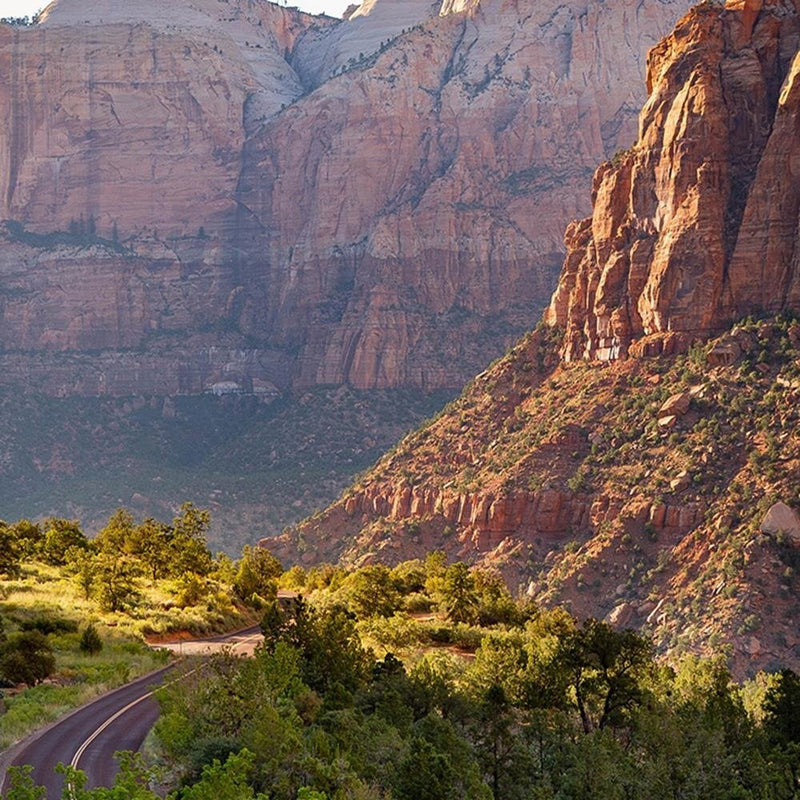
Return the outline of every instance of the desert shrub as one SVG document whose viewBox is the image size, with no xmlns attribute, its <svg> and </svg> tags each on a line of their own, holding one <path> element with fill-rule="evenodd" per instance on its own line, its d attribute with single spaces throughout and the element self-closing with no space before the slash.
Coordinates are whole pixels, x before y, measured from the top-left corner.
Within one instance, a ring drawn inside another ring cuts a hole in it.
<svg viewBox="0 0 800 800">
<path fill-rule="evenodd" d="M 28 631 L 15 634 L 9 638 L 2 648 L 0 659 L 0 671 L 5 679 L 13 683 L 24 683 L 29 686 L 35 685 L 51 675 L 55 669 L 55 659 L 52 648 L 48 642 L 46 636 L 39 631 Z"/>
<path fill-rule="evenodd" d="M 94 625 L 91 622 L 84 630 L 81 636 L 79 647 L 82 652 L 92 655 L 99 653 L 103 647 L 103 643 Z"/>
<path fill-rule="evenodd" d="M 47 617 L 41 616 L 31 619 L 22 621 L 19 628 L 23 631 L 38 631 L 45 635 L 56 633 L 72 633 L 77 631 L 78 627 L 76 621 L 57 617 Z"/>
</svg>

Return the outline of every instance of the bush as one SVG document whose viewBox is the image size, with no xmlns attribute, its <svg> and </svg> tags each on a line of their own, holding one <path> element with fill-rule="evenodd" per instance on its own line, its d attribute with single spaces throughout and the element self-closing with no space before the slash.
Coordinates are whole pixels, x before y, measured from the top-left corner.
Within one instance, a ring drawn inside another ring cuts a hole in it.
<svg viewBox="0 0 800 800">
<path fill-rule="evenodd" d="M 405 598 L 404 604 L 406 612 L 412 614 L 418 613 L 425 614 L 431 612 L 434 604 L 432 599 L 428 595 L 421 592 L 414 592 Z"/>
<path fill-rule="evenodd" d="M 94 625 L 91 622 L 84 630 L 80 640 L 79 646 L 81 651 L 90 655 L 94 655 L 100 652 L 103 647 L 103 643 Z"/>
<path fill-rule="evenodd" d="M 5 678 L 13 683 L 24 683 L 29 686 L 35 685 L 51 675 L 55 668 L 55 659 L 52 649 L 45 636 L 40 631 L 29 631 L 16 634 L 9 638 L 2 650 L 2 658 L 0 658 L 0 671 Z"/>
<path fill-rule="evenodd" d="M 24 631 L 38 631 L 45 635 L 56 633 L 72 633 L 77 631 L 78 626 L 75 621 L 57 617 L 37 617 L 33 619 L 23 621 L 20 625 L 20 629 Z"/>
</svg>

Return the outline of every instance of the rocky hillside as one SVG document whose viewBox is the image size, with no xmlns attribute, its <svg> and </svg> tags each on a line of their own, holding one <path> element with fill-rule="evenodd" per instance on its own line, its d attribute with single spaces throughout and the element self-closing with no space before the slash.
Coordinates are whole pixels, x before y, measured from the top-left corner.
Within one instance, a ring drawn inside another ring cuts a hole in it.
<svg viewBox="0 0 800 800">
<path fill-rule="evenodd" d="M 547 321 L 474 381 L 439 418 L 409 437 L 330 508 L 272 546 L 285 558 L 305 562 L 328 559 L 396 561 L 442 547 L 450 556 L 493 565 L 540 602 L 568 602 L 577 614 L 608 616 L 613 622 L 650 629 L 663 649 L 729 650 L 740 673 L 780 663 L 800 664 L 800 641 L 795 626 L 800 558 L 800 323 L 792 317 L 800 308 L 791 288 L 798 278 L 788 254 L 797 240 L 797 214 L 769 215 L 769 235 L 746 225 L 755 218 L 761 177 L 770 167 L 769 153 L 792 149 L 791 136 L 782 148 L 778 136 L 789 116 L 798 18 L 796 10 L 766 3 L 763 8 L 702 6 L 691 11 L 651 56 L 650 98 L 642 115 L 640 139 L 631 151 L 602 166 L 595 177 L 594 217 L 568 229 L 569 252 Z M 764 141 L 762 158 L 745 170 L 752 153 L 741 154 L 726 138 L 733 119 L 737 136 L 758 129 Z M 764 89 L 763 106 L 753 106 L 757 92 L 711 91 L 707 85 L 732 76 Z M 741 253 L 759 241 L 772 243 L 745 278 L 736 268 Z M 740 202 L 738 217 L 726 208 L 726 185 Z M 757 310 L 762 314 L 731 327 L 730 319 Z M 752 275 L 761 276 L 757 294 L 746 293 Z M 648 201 L 650 217 L 636 214 L 637 203 Z M 640 328 L 643 319 L 660 320 L 661 327 Z M 721 180 L 724 175 L 741 187 L 738 194 Z M 719 319 L 708 310 L 719 296 Z M 718 176 L 704 183 L 708 169 Z"/>
</svg>

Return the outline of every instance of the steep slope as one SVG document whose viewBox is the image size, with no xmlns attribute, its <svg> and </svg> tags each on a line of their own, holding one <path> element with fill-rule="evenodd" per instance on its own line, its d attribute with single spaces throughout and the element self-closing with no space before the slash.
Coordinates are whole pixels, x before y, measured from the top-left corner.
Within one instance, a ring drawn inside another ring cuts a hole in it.
<svg viewBox="0 0 800 800">
<path fill-rule="evenodd" d="M 767 225 L 755 226 L 761 193 L 778 153 L 793 151 L 786 118 L 797 119 L 791 98 L 799 17 L 796 8 L 767 3 L 762 7 L 702 6 L 692 10 L 651 57 L 651 96 L 642 114 L 641 137 L 631 151 L 596 172 L 593 217 L 568 229 L 569 250 L 548 319 L 567 328 L 544 324 L 474 382 L 439 418 L 404 441 L 326 512 L 303 523 L 293 534 L 267 544 L 287 560 L 398 561 L 440 547 L 452 556 L 493 565 L 538 601 L 570 603 L 576 612 L 649 629 L 664 649 L 729 650 L 739 673 L 782 663 L 800 665 L 800 641 L 796 629 L 800 526 L 800 383 L 800 303 L 793 293 L 797 215 L 774 197 Z M 754 242 L 765 254 L 751 271 L 762 284 L 750 295 L 749 282 L 732 266 Z M 749 320 L 706 342 L 710 332 L 729 327 L 731 318 L 754 310 L 783 312 L 781 317 Z M 707 84 L 736 73 L 752 91 L 710 91 Z M 729 125 L 737 136 L 761 137 L 761 148 L 743 153 L 729 143 Z M 742 187 L 735 215 L 722 176 Z M 648 316 L 664 327 L 638 330 L 632 320 Z M 646 199 L 650 216 L 636 216 Z"/>
<path fill-rule="evenodd" d="M 58 0 L 48 7 L 40 24 L 24 30 L 0 25 L 0 69 L 7 77 L 0 90 L 0 218 L 8 221 L 0 231 L 0 385 L 62 396 L 110 396 L 198 394 L 224 380 L 269 397 L 289 382 L 289 360 L 285 354 L 261 351 L 226 330 L 229 300 L 239 285 L 229 244 L 236 218 L 235 192 L 247 130 L 303 94 L 301 82 L 284 57 L 304 29 L 334 22 L 265 3 L 193 0 L 168 7 L 150 0 L 125 3 Z"/>
<path fill-rule="evenodd" d="M 739 327 L 733 337 L 746 356 L 729 366 L 712 366 L 707 360 L 718 341 L 683 356 L 557 365 L 558 338 L 548 329 L 537 330 L 482 376 L 435 421 L 407 438 L 326 511 L 303 523 L 290 535 L 262 543 L 289 563 L 399 561 L 442 548 L 452 557 L 493 566 L 539 602 L 570 604 L 575 614 L 608 616 L 617 623 L 649 628 L 663 647 L 700 649 L 728 642 L 740 670 L 781 662 L 800 663 L 800 641 L 795 626 L 800 555 L 800 515 L 792 538 L 759 533 L 768 510 L 777 502 L 800 506 L 800 323 L 783 321 Z"/>
<path fill-rule="evenodd" d="M 441 0 L 366 0 L 359 5 L 353 5 L 345 15 L 347 24 L 339 25 L 334 29 L 310 30 L 300 37 L 292 55 L 292 63 L 308 88 L 316 88 L 333 75 L 372 54 L 410 28 L 426 23 L 441 11 Z"/>
<path fill-rule="evenodd" d="M 242 0 L 222 4 L 213 0 L 192 0 L 167 7 L 152 0 L 87 3 L 76 0 L 57 0 L 46 9 L 40 24 L 27 29 L 0 28 L 0 67 L 6 77 L 0 92 L 0 219 L 14 219 L 39 232 L 69 230 L 70 224 L 92 217 L 97 232 L 110 238 L 115 225 L 120 239 L 158 231 L 162 238 L 196 233 L 201 224 L 213 230 L 231 211 L 245 131 L 242 118 L 272 114 L 304 93 L 299 79 L 283 57 L 298 35 L 318 19 L 268 3 L 253 4 Z"/>
</svg>

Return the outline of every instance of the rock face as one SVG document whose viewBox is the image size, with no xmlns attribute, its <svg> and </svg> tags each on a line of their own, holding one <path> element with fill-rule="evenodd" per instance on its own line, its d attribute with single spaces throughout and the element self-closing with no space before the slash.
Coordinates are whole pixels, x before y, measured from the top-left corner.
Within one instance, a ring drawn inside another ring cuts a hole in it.
<svg viewBox="0 0 800 800">
<path fill-rule="evenodd" d="M 5 78 L 0 95 L 0 219 L 18 220 L 35 232 L 66 231 L 82 220 L 110 239 L 115 226 L 118 238 L 154 234 L 157 239 L 196 233 L 202 224 L 212 231 L 231 215 L 246 127 L 302 95 L 301 82 L 283 57 L 298 35 L 316 19 L 266 3 L 256 5 L 242 0 L 224 4 L 211 0 L 167 6 L 152 0 L 118 3 L 108 0 L 89 4 L 73 0 L 52 3 L 40 24 L 24 30 L 0 27 L 0 68 Z"/>
<path fill-rule="evenodd" d="M 800 308 L 800 270 L 796 255 L 800 193 L 796 179 L 798 146 L 795 128 L 800 106 L 798 84 L 800 24 L 796 4 L 750 0 L 724 7 L 710 2 L 694 8 L 648 56 L 648 99 L 641 116 L 637 145 L 600 168 L 594 178 L 592 217 L 569 227 L 566 236 L 568 255 L 547 319 L 567 329 L 564 357 L 612 359 L 630 352 L 645 354 L 685 349 L 694 339 L 721 330 L 748 313 Z"/>
<path fill-rule="evenodd" d="M 497 0 L 447 2 L 368 0 L 343 22 L 249 0 L 182 0 L 167 7 L 155 0 L 56 0 L 36 27 L 0 32 L 0 199 L 0 220 L 10 221 L 0 243 L 0 384 L 17 385 L 54 367 L 66 353 L 74 369 L 95 378 L 44 382 L 53 394 L 128 392 L 133 379 L 145 391 L 202 391 L 227 380 L 285 387 L 348 383 L 358 388 L 459 386 L 535 321 L 554 285 L 565 221 L 587 210 L 587 190 L 593 165 L 632 138 L 646 51 L 682 12 L 679 0 L 618 3 Z M 136 373 L 131 373 L 130 350 L 139 353 Z"/>
<path fill-rule="evenodd" d="M 540 603 L 568 603 L 579 615 L 613 618 L 617 624 L 649 625 L 659 646 L 713 652 L 719 637 L 731 644 L 734 669 L 743 674 L 770 663 L 800 664 L 796 565 L 797 512 L 781 502 L 764 511 L 776 497 L 796 498 L 800 459 L 800 326 L 782 317 L 730 324 L 746 314 L 800 310 L 795 160 L 799 103 L 794 95 L 800 61 L 800 14 L 793 3 L 766 2 L 724 7 L 711 3 L 693 8 L 650 54 L 648 89 L 637 145 L 601 166 L 594 179 L 594 215 L 567 228 L 568 253 L 546 320 L 493 367 L 480 374 L 442 416 L 410 436 L 329 508 L 285 536 L 264 543 L 288 561 L 398 562 L 440 548 L 450 556 L 496 568 Z M 675 354 L 723 328 L 728 328 L 686 359 Z M 760 625 L 758 638 L 742 635 Z"/>
<path fill-rule="evenodd" d="M 285 535 L 261 542 L 287 564 L 402 562 L 441 549 L 450 557 L 500 571 L 510 584 L 542 604 L 567 604 L 580 616 L 608 617 L 618 626 L 647 626 L 663 651 L 676 646 L 698 652 L 715 652 L 720 640 L 731 643 L 734 669 L 741 675 L 772 663 L 800 664 L 796 626 L 800 580 L 796 574 L 798 519 L 795 509 L 778 502 L 764 515 L 770 497 L 795 497 L 800 464 L 800 382 L 800 350 L 793 345 L 788 323 L 781 321 L 753 323 L 742 332 L 771 356 L 749 372 L 736 365 L 687 364 L 687 359 L 672 357 L 558 364 L 558 332 L 542 326 L 475 381 L 441 416 L 406 438 L 327 510 L 310 518 Z M 759 625 L 757 653 L 743 633 Z M 660 414 L 664 406 L 673 411 L 664 427 Z"/>
<path fill-rule="evenodd" d="M 488 1 L 457 12 L 447 5 L 437 17 L 399 37 L 267 123 L 247 144 L 238 200 L 250 216 L 252 238 L 241 249 L 262 254 L 249 264 L 270 288 L 245 311 L 247 330 L 269 328 L 283 345 L 301 348 L 297 384 L 348 382 L 361 388 L 401 385 L 430 387 L 456 385 L 482 367 L 498 336 L 507 342 L 534 323 L 560 260 L 563 225 L 583 207 L 585 183 L 594 163 L 632 138 L 631 113 L 641 99 L 628 88 L 661 21 L 679 12 L 679 7 L 646 1 L 637 14 L 632 4 Z M 363 17 L 353 17 L 338 30 L 379 18 L 380 2 Z"/>
</svg>

